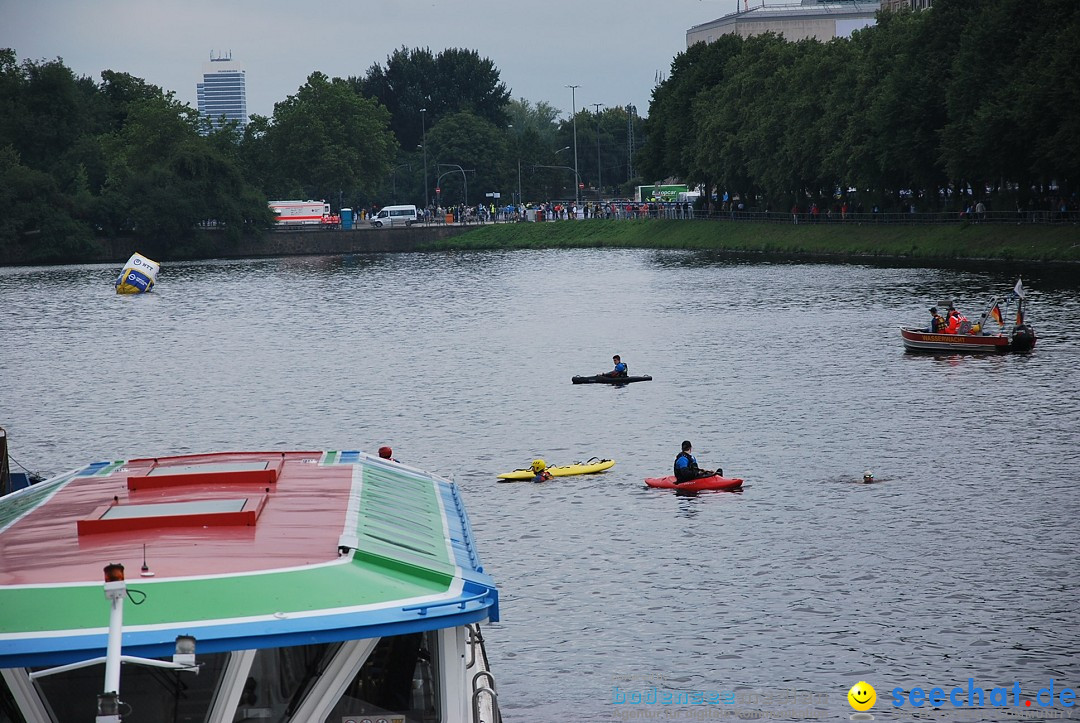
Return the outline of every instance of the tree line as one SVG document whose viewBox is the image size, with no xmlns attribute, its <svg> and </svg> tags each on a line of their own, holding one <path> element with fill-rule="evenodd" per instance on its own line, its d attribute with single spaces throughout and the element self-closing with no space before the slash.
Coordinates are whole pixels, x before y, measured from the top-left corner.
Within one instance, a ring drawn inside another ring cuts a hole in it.
<svg viewBox="0 0 1080 723">
<path fill-rule="evenodd" d="M 169 92 L 126 73 L 102 71 L 100 81 L 75 75 L 59 58 L 51 61 L 18 60 L 13 49 L 0 49 L 0 205 L 0 245 L 18 245 L 39 260 L 76 260 L 92 252 L 94 237 L 137 236 L 143 249 L 168 249 L 196 243 L 228 244 L 246 234 L 261 234 L 274 223 L 267 200 L 322 199 L 334 207 L 372 208 L 395 203 L 456 205 L 494 202 L 485 194 L 499 193 L 499 203 L 575 197 L 575 180 L 594 190 L 600 180 L 609 196 L 631 186 L 627 139 L 629 123 L 641 138 L 644 120 L 620 107 L 580 111 L 572 118 L 547 103 L 512 98 L 492 61 L 471 50 L 400 49 L 358 76 L 331 78 L 316 70 L 294 94 L 275 104 L 272 117 L 253 115 L 245 126 L 235 122 L 213 123 Z M 576 120 L 580 175 L 575 175 L 571 152 Z M 209 226 L 215 234 L 198 233 Z"/>
<path fill-rule="evenodd" d="M 780 211 L 843 199 L 892 211 L 916 204 L 920 211 L 961 210 L 980 199 L 1000 211 L 1068 202 L 1074 208 L 1080 163 L 1080 21 L 1080 4 L 1072 0 L 936 0 L 931 10 L 878 14 L 876 25 L 830 41 L 787 42 L 773 33 L 750 37 L 724 36 L 711 44 L 696 44 L 674 59 L 669 77 L 655 88 L 646 124 L 647 142 L 638 158 L 647 179 L 677 177 L 745 201 L 747 208 Z"/>
<path fill-rule="evenodd" d="M 544 102 L 513 98 L 492 61 L 469 49 L 401 48 L 358 75 L 333 79 L 316 70 L 294 94 L 275 104 L 272 116 L 253 115 L 248 124 L 212 124 L 173 94 L 126 73 L 104 70 L 98 80 L 75 75 L 61 60 L 18 60 L 13 49 L 0 49 L 0 245 L 16 246 L 41 260 L 76 260 L 92 252 L 95 237 L 136 236 L 145 250 L 201 243 L 227 244 L 245 234 L 261 234 L 274 223 L 266 201 L 291 198 L 325 200 L 333 207 L 372 208 L 395 203 L 466 204 L 523 202 L 573 199 L 579 192 L 584 199 L 630 195 L 632 187 L 674 179 L 707 188 L 704 199 L 738 198 L 746 209 L 785 211 L 791 206 L 840 202 L 896 210 L 917 204 L 922 211 L 954 210 L 983 199 L 993 211 L 1075 200 L 1080 156 L 1080 5 L 1074 0 L 937 0 L 931 10 L 880 14 L 876 25 L 832 41 L 786 41 L 776 35 L 728 36 L 690 48 L 673 59 L 670 75 L 654 87 L 647 120 L 625 107 L 581 108 L 571 116 Z"/>
</svg>

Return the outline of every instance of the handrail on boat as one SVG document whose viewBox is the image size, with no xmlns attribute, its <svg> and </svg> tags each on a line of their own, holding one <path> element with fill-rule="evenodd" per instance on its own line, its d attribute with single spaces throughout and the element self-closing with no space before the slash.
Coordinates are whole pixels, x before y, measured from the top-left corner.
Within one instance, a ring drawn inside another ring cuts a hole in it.
<svg viewBox="0 0 1080 723">
<path fill-rule="evenodd" d="M 471 602 L 481 601 L 485 601 L 489 598 L 491 590 L 479 594 L 464 598 L 431 603 L 427 603 L 402 607 L 402 611 L 417 611 L 419 615 L 426 615 L 429 609 L 453 605 L 457 605 L 460 609 L 464 610 L 467 604 Z"/>
<path fill-rule="evenodd" d="M 478 633 L 476 627 L 472 624 L 467 624 L 466 627 L 469 633 L 468 646 L 468 653 L 469 653 L 466 664 L 466 669 L 470 669 L 475 665 L 476 659 L 475 651 L 476 645 L 476 637 Z"/>
<path fill-rule="evenodd" d="M 478 680 L 483 677 L 487 679 L 489 683 L 486 687 L 490 687 L 494 691 L 496 688 L 495 680 L 493 674 L 487 670 L 481 670 L 474 674 L 472 680 L 472 686 L 474 690 L 478 690 Z"/>
<path fill-rule="evenodd" d="M 502 723 L 501 712 L 499 706 L 494 677 L 489 671 L 483 670 L 476 673 L 472 679 L 472 717 L 473 723 Z M 482 720 L 480 709 L 480 696 L 486 692 L 490 697 L 492 718 L 490 722 Z M 482 684 L 478 681 L 482 678 L 486 678 L 486 682 Z"/>
</svg>

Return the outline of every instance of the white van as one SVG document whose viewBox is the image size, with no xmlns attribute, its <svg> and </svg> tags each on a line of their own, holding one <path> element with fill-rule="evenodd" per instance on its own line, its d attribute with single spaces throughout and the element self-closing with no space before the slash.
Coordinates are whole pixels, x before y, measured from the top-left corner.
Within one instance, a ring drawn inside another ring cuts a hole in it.
<svg viewBox="0 0 1080 723">
<path fill-rule="evenodd" d="M 383 207 L 370 221 L 371 225 L 376 228 L 387 226 L 403 225 L 407 226 L 418 222 L 418 212 L 415 205 L 397 205 Z"/>
</svg>

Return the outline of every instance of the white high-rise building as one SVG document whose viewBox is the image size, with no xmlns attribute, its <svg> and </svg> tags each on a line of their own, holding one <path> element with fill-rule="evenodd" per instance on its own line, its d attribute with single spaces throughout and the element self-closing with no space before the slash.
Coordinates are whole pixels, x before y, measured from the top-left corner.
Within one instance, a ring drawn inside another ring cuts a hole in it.
<svg viewBox="0 0 1080 723">
<path fill-rule="evenodd" d="M 197 84 L 197 103 L 200 114 L 208 118 L 215 129 L 222 126 L 221 118 L 238 121 L 242 127 L 247 124 L 245 70 L 239 62 L 232 60 L 231 52 L 227 55 L 215 57 L 212 54 L 209 61 L 203 64 L 203 81 Z"/>
</svg>

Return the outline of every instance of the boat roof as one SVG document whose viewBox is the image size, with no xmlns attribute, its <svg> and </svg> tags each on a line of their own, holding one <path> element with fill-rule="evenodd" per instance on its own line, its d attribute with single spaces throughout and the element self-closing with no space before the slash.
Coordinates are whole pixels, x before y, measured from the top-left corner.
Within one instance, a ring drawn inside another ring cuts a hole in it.
<svg viewBox="0 0 1080 723">
<path fill-rule="evenodd" d="M 497 590 L 478 559 L 464 506 L 455 484 L 417 469 L 358 451 L 233 452 L 96 462 L 0 498 L 0 668 L 62 664 L 105 653 L 110 606 L 103 593 L 105 565 L 124 565 L 129 602 L 124 605 L 124 653 L 151 657 L 171 655 L 178 634 L 195 636 L 201 653 L 378 637 L 499 619 Z"/>
</svg>

